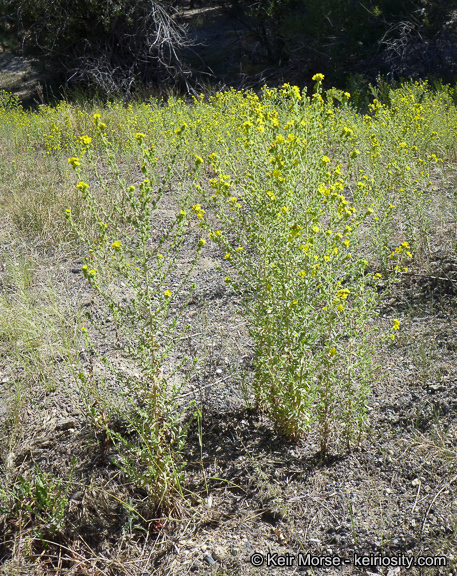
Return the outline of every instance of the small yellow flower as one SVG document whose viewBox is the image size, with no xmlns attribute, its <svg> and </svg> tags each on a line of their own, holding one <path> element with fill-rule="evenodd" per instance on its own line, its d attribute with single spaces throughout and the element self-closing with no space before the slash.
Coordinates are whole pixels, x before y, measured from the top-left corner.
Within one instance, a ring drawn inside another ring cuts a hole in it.
<svg viewBox="0 0 457 576">
<path fill-rule="evenodd" d="M 348 296 L 350 292 L 348 289 L 341 289 L 337 291 L 337 297 L 343 300 L 347 299 Z"/>
<path fill-rule="evenodd" d="M 112 243 L 112 249 L 117 250 L 119 250 L 121 248 L 122 244 L 120 241 L 116 241 Z"/>
<path fill-rule="evenodd" d="M 89 185 L 87 183 L 83 182 L 79 182 L 76 186 L 77 189 L 83 191 L 89 188 Z"/>
<path fill-rule="evenodd" d="M 230 260 L 231 259 L 231 255 L 230 253 L 226 253 L 224 257 L 226 260 Z"/>
<path fill-rule="evenodd" d="M 145 138 L 146 138 L 146 134 L 138 132 L 138 133 L 135 134 L 135 139 L 140 142 Z"/>
<path fill-rule="evenodd" d="M 203 219 L 205 212 L 202 208 L 200 204 L 197 204 L 192 207 L 192 211 L 196 214 L 198 219 Z"/>
<path fill-rule="evenodd" d="M 330 355 L 335 355 L 336 353 L 336 347 L 332 347 L 329 351 Z"/>
<path fill-rule="evenodd" d="M 400 326 L 400 321 L 398 319 L 394 319 L 393 322 L 394 322 L 393 329 L 395 330 L 399 330 Z"/>
<path fill-rule="evenodd" d="M 68 163 L 75 169 L 76 167 L 81 165 L 79 158 L 75 157 L 70 157 L 72 158 L 68 158 Z"/>
<path fill-rule="evenodd" d="M 167 298 L 171 298 L 172 294 L 170 290 L 165 290 L 164 295 Z"/>
<path fill-rule="evenodd" d="M 206 240 L 202 238 L 201 237 L 198 243 L 198 247 L 200 248 L 202 247 L 206 244 Z"/>
<path fill-rule="evenodd" d="M 322 162 L 326 165 L 328 165 L 330 163 L 330 159 L 329 157 L 324 155 L 322 158 Z"/>
<path fill-rule="evenodd" d="M 326 77 L 323 74 L 319 73 L 317 74 L 315 74 L 312 78 L 313 81 L 317 82 L 321 82 Z"/>
<path fill-rule="evenodd" d="M 80 140 L 84 145 L 89 146 L 91 144 L 92 140 L 92 138 L 86 135 L 87 136 L 82 136 L 81 135 Z"/>
</svg>

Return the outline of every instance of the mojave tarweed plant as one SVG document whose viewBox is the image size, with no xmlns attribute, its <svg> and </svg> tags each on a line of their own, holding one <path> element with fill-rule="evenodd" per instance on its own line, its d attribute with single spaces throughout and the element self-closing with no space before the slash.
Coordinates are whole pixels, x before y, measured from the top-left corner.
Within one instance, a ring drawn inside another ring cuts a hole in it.
<svg viewBox="0 0 457 576">
<path fill-rule="evenodd" d="M 142 152 L 141 170 L 143 177 L 139 184 L 128 186 L 119 174 L 110 143 L 105 135 L 106 127 L 97 113 L 93 118 L 99 140 L 105 148 L 108 166 L 116 175 L 119 190 L 116 195 L 108 188 L 99 168 L 90 137 L 84 136 L 81 141 L 85 148 L 85 162 L 92 171 L 94 182 L 102 187 L 103 194 L 92 192 L 92 184 L 80 180 L 76 186 L 83 196 L 98 227 L 98 234 L 86 233 L 73 218 L 71 209 L 67 209 L 67 218 L 80 239 L 90 251 L 82 270 L 90 285 L 106 305 L 116 329 L 108 334 L 99 317 L 89 313 L 87 317 L 103 336 L 112 340 L 110 344 L 134 365 L 138 371 L 136 375 L 117 369 L 106 355 L 101 358 L 110 373 L 123 388 L 118 405 L 103 401 L 103 394 L 93 371 L 79 374 L 87 408 L 93 422 L 104 429 L 119 451 L 118 465 L 141 486 L 148 490 L 153 503 L 157 506 L 165 505 L 175 492 L 180 490 L 183 464 L 180 459 L 187 431 L 186 416 L 188 409 L 178 407 L 177 399 L 184 381 L 176 377 L 191 362 L 184 359 L 166 374 L 165 362 L 176 342 L 186 329 L 177 325 L 183 308 L 192 290 L 188 280 L 204 242 L 202 239 L 195 247 L 195 257 L 187 272 L 177 282 L 172 276 L 177 256 L 181 249 L 189 216 L 184 210 L 179 211 L 165 233 L 157 234 L 154 230 L 154 214 L 169 183 L 169 171 L 160 177 L 153 145 L 145 145 L 146 135 L 139 132 L 136 137 L 137 145 Z M 127 420 L 127 434 L 115 431 L 110 422 L 115 417 Z M 81 178 L 82 159 L 71 156 L 69 162 Z M 171 302 L 179 311 L 170 320 L 169 309 Z M 93 349 L 88 330 L 84 327 L 88 345 Z M 120 394 L 117 387 L 113 394 Z"/>
<path fill-rule="evenodd" d="M 244 125 L 244 173 L 240 172 L 229 159 L 223 160 L 213 153 L 209 160 L 217 176 L 209 181 L 212 192 L 209 200 L 221 224 L 210 231 L 210 238 L 222 246 L 226 259 L 234 265 L 234 275 L 226 281 L 244 294 L 244 310 L 255 346 L 255 372 L 253 390 L 258 408 L 265 410 L 282 436 L 295 440 L 317 428 L 322 452 L 326 452 L 335 433 L 342 434 L 348 443 L 358 441 L 366 424 L 366 401 L 369 377 L 372 371 L 370 335 L 370 321 L 373 317 L 376 300 L 372 278 L 365 273 L 367 261 L 357 256 L 357 230 L 364 220 L 371 217 L 371 208 L 357 210 L 346 198 L 347 176 L 342 165 L 333 161 L 319 141 L 324 111 L 319 89 L 322 78 L 318 75 L 316 97 L 308 99 L 295 87 L 285 86 L 281 94 L 273 93 L 275 106 L 280 98 L 289 108 L 288 122 L 281 124 L 268 96 L 254 104 Z"/>
<path fill-rule="evenodd" d="M 359 153 L 354 163 L 353 184 L 353 196 L 355 203 L 369 202 L 374 213 L 370 226 L 366 231 L 366 237 L 371 253 L 386 275 L 389 265 L 389 257 L 392 247 L 398 240 L 410 242 L 415 255 L 426 252 L 431 232 L 431 209 L 430 202 L 433 185 L 430 178 L 430 172 L 440 162 L 436 155 L 427 153 L 423 146 L 417 146 L 417 142 L 407 130 L 408 122 L 404 121 L 405 111 L 395 106 L 386 106 L 375 100 L 369 107 L 370 114 L 362 116 L 348 110 L 348 120 L 354 132 L 354 143 Z M 392 101 L 397 99 L 397 90 L 390 91 Z M 401 237 L 393 238 L 392 233 L 402 229 Z"/>
</svg>

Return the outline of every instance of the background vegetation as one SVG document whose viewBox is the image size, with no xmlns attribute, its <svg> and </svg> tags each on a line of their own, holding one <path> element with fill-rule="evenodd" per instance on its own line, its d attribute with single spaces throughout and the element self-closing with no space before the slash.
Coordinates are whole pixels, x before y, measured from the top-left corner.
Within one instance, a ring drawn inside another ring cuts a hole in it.
<svg viewBox="0 0 457 576">
<path fill-rule="evenodd" d="M 237 32 L 240 49 L 250 61 L 252 70 L 282 70 L 290 81 L 303 86 L 306 78 L 319 71 L 325 72 L 330 83 L 344 89 L 351 89 L 351 83 L 373 82 L 379 73 L 392 82 L 402 77 L 414 78 L 439 77 L 448 82 L 455 77 L 457 57 L 455 37 L 457 21 L 455 0 L 369 0 L 365 2 L 350 0 L 327 1 L 301 0 L 270 0 L 263 2 L 248 0 L 210 0 L 189 2 L 185 0 L 142 0 L 138 2 L 127 0 L 114 0 L 107 2 L 89 0 L 46 2 L 2 0 L 0 7 L 0 37 L 4 46 L 20 54 L 37 57 L 58 83 L 65 82 L 91 84 L 103 93 L 128 95 L 145 84 L 162 86 L 165 81 L 186 92 L 213 73 L 211 69 L 188 64 L 193 60 L 189 45 L 208 42 L 208 38 L 199 35 L 202 20 L 188 18 L 189 9 L 221 9 L 225 20 L 230 19 Z M 239 85 L 240 77 L 236 66 L 229 73 L 211 80 Z M 246 32 L 252 36 L 246 47 Z M 216 18 L 213 11 L 208 18 Z"/>
</svg>

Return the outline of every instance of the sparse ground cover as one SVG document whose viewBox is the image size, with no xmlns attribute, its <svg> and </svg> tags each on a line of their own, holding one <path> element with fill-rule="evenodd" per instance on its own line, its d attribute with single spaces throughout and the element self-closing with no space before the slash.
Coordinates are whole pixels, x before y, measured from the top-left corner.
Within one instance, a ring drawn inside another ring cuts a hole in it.
<svg viewBox="0 0 457 576">
<path fill-rule="evenodd" d="M 313 95 L 289 86 L 260 93 L 230 91 L 185 103 L 181 101 L 43 106 L 36 112 L 24 112 L 14 96 L 1 94 L 0 264 L 1 570 L 6 574 L 270 574 L 302 570 L 317 574 L 388 573 L 394 566 L 354 567 L 354 554 L 444 558 L 445 566 L 411 567 L 410 574 L 454 574 L 457 530 L 455 314 L 457 281 L 455 183 L 457 113 L 452 90 L 411 82 L 391 91 L 386 105 L 375 99 L 366 114 L 356 113 L 348 93 L 322 90 L 322 75 L 316 75 Z M 270 552 L 297 558 L 293 566 L 253 566 L 249 558 Z M 340 567 L 297 566 L 299 552 L 317 559 L 332 556 L 349 560 Z"/>
</svg>

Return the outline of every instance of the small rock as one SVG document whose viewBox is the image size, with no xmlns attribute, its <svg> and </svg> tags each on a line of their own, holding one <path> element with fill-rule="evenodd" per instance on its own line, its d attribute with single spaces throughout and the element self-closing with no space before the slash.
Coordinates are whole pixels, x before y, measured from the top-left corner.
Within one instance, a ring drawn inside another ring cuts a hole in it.
<svg viewBox="0 0 457 576">
<path fill-rule="evenodd" d="M 220 369 L 216 369 L 215 373 L 218 375 L 221 375 L 223 373 L 222 369 L 218 368 Z"/>
<path fill-rule="evenodd" d="M 77 423 L 75 419 L 71 418 L 67 418 L 61 420 L 56 423 L 55 429 L 58 430 L 68 430 L 72 428 L 76 428 L 77 427 Z"/>
<path fill-rule="evenodd" d="M 230 551 L 232 555 L 232 556 L 236 556 L 238 555 L 240 551 L 239 548 L 235 547 L 232 547 L 230 550 Z"/>
<path fill-rule="evenodd" d="M 219 546 L 214 549 L 212 553 L 212 557 L 217 561 L 219 562 L 223 562 L 226 556 L 226 550 Z"/>
<path fill-rule="evenodd" d="M 205 555 L 203 559 L 207 564 L 211 565 L 215 564 L 216 561 L 214 560 L 212 556 L 207 554 L 208 555 Z"/>
</svg>

